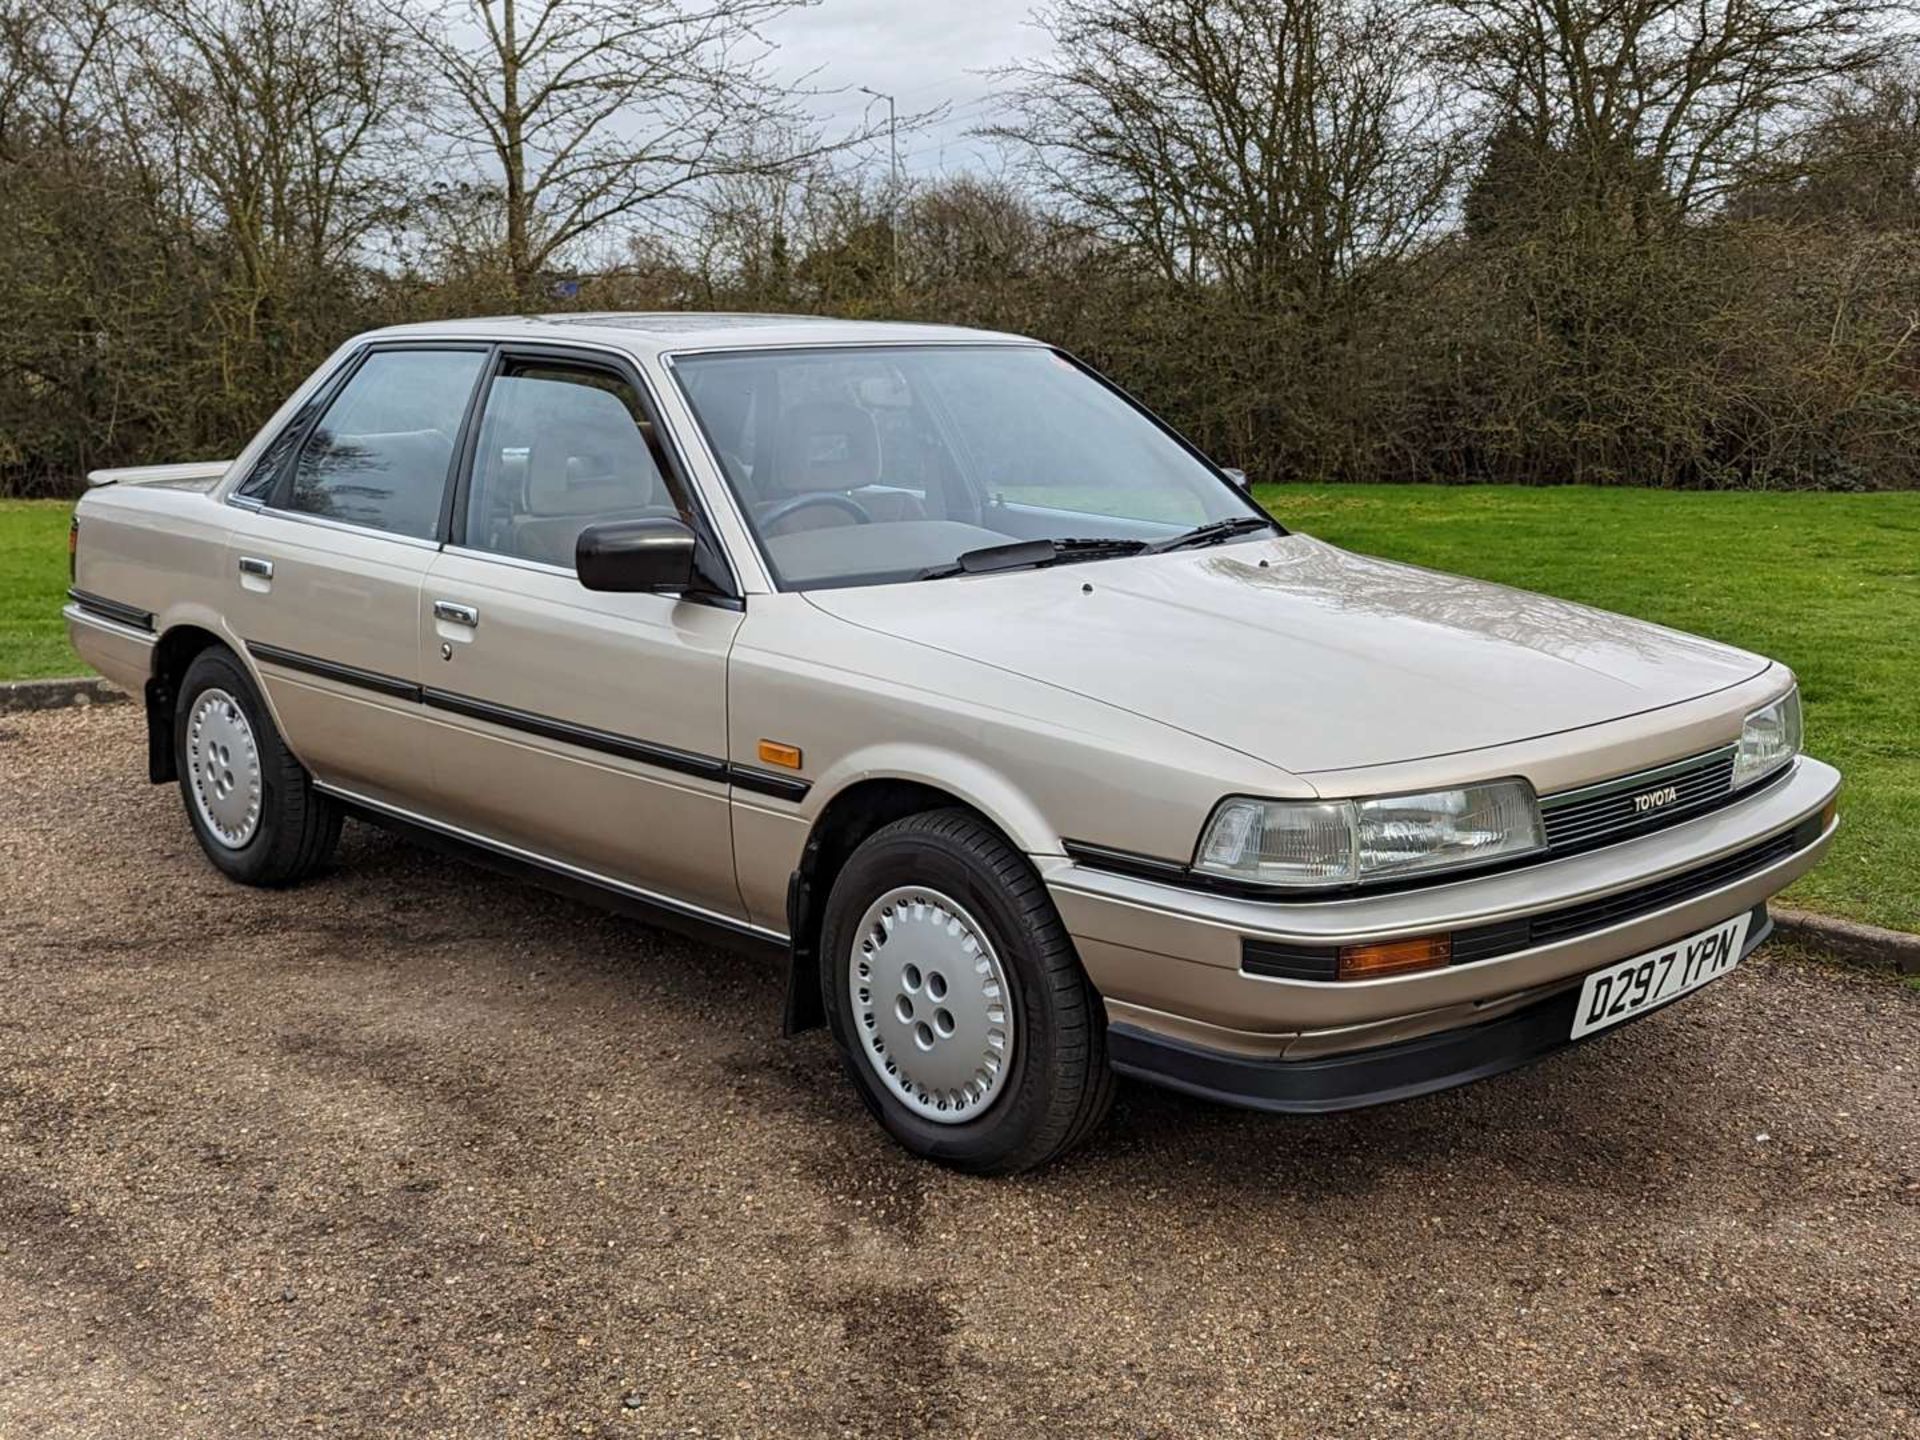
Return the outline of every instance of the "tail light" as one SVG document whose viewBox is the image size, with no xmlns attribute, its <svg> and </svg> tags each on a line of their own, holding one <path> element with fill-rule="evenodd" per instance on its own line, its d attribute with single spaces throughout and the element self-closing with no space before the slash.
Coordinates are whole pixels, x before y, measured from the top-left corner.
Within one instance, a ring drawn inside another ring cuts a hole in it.
<svg viewBox="0 0 1920 1440">
<path fill-rule="evenodd" d="M 77 579 L 77 551 L 79 528 L 77 513 L 71 519 L 67 544 L 69 565 L 69 584 L 75 583 Z"/>
</svg>

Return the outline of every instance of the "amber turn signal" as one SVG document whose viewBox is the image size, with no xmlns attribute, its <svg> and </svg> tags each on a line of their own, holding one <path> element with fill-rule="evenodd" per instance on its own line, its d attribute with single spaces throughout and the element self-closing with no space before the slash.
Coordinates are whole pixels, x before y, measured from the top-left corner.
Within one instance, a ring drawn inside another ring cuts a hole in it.
<svg viewBox="0 0 1920 1440">
<path fill-rule="evenodd" d="M 1341 948 L 1338 955 L 1337 978 L 1341 980 L 1368 979 L 1446 966 L 1451 960 L 1451 934 L 1430 936 L 1346 946 Z"/>
<path fill-rule="evenodd" d="M 763 739 L 758 744 L 758 757 L 764 763 L 790 769 L 798 769 L 801 765 L 801 751 L 799 747 Z"/>
</svg>

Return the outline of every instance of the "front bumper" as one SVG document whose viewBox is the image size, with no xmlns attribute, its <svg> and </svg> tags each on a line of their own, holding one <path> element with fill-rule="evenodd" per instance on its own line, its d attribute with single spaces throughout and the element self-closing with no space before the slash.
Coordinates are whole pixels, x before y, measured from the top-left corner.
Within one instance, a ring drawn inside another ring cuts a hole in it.
<svg viewBox="0 0 1920 1440">
<path fill-rule="evenodd" d="M 1241 898 L 1101 871 L 1063 860 L 1042 873 L 1115 1029 L 1239 1059 L 1296 1061 L 1374 1049 L 1525 1012 L 1575 985 L 1589 971 L 1757 908 L 1819 861 L 1838 823 L 1821 818 L 1838 791 L 1840 774 L 1828 765 L 1802 756 L 1784 778 L 1716 811 L 1647 835 L 1572 857 L 1416 889 L 1309 902 Z M 1248 953 L 1357 943 L 1440 932 L 1482 936 L 1505 927 L 1520 937 L 1518 948 L 1427 972 L 1357 982 L 1288 978 L 1243 969 Z M 1571 913 L 1583 923 L 1569 933 L 1559 920 Z"/>
<path fill-rule="evenodd" d="M 1660 1004 L 1607 1029 L 1570 1039 L 1580 990 L 1572 984 L 1497 1018 L 1362 1050 L 1295 1060 L 1264 1060 L 1214 1051 L 1125 1024 L 1111 1026 L 1108 1036 L 1110 1061 L 1118 1072 L 1211 1100 L 1264 1111 L 1323 1113 L 1388 1103 L 1484 1079 L 1617 1030 L 1668 1007 Z M 1741 958 L 1767 939 L 1773 926 L 1762 905 L 1755 910 Z"/>
</svg>

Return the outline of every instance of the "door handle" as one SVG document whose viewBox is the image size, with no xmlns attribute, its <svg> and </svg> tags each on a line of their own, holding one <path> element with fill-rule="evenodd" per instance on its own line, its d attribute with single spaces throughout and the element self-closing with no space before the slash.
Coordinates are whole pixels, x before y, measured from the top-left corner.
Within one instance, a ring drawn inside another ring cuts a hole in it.
<svg viewBox="0 0 1920 1440">
<path fill-rule="evenodd" d="M 436 600 L 433 604 L 433 616 L 439 620 L 472 628 L 478 626 L 479 616 L 477 608 L 444 600 Z"/>
<path fill-rule="evenodd" d="M 241 574 L 254 576 L 264 579 L 272 579 L 274 567 L 270 561 L 261 558 L 243 555 L 238 558 L 238 569 Z"/>
</svg>

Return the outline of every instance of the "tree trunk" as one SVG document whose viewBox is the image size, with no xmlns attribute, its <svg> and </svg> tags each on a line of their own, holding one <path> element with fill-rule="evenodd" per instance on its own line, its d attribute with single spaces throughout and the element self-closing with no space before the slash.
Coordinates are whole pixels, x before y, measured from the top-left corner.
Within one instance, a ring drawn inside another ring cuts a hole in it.
<svg viewBox="0 0 1920 1440">
<path fill-rule="evenodd" d="M 517 0 L 502 0 L 502 24 L 500 52 L 503 82 L 502 132 L 506 195 L 507 261 L 514 293 L 522 302 L 531 300 L 535 281 L 530 232 L 529 198 L 527 194 L 524 139 L 525 121 L 520 98 L 521 60 L 517 37 Z"/>
</svg>

